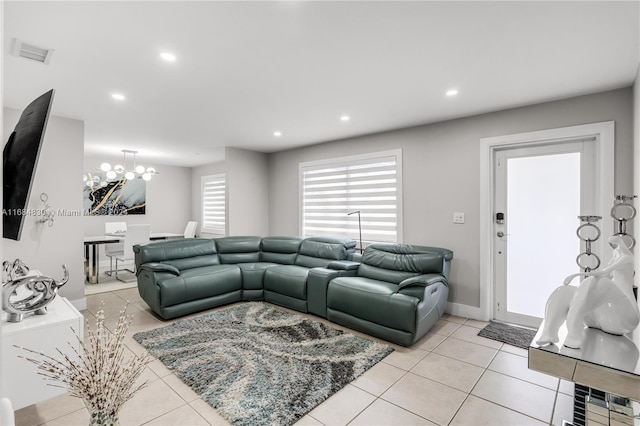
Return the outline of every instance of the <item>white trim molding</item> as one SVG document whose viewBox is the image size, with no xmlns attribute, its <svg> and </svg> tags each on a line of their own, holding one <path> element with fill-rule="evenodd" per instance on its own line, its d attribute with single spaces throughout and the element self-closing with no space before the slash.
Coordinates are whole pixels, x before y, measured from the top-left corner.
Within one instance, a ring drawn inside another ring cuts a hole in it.
<svg viewBox="0 0 640 426">
<path fill-rule="evenodd" d="M 596 215 L 606 218 L 614 199 L 615 170 L 614 166 L 615 146 L 615 123 L 611 121 L 603 122 L 500 136 L 483 138 L 480 141 L 480 315 L 478 319 L 486 321 L 492 319 L 493 294 L 494 288 L 493 263 L 494 265 L 492 231 L 493 227 L 494 177 L 494 155 L 496 150 L 512 147 L 521 147 L 555 143 L 581 138 L 596 138 L 596 175 L 599 176 L 597 183 Z M 598 242 L 597 249 L 603 259 L 603 265 L 609 260 L 610 253 L 604 250 L 606 238 L 601 238 Z M 609 231 L 603 229 L 603 234 Z"/>
<path fill-rule="evenodd" d="M 479 320 L 483 320 L 481 308 L 476 307 L 468 305 L 451 302 L 448 302 L 446 307 L 445 312 L 451 315 L 472 319 Z"/>
<path fill-rule="evenodd" d="M 68 301 L 79 311 L 87 310 L 87 306 L 86 297 L 81 298 L 83 299 L 76 299 Z"/>
</svg>

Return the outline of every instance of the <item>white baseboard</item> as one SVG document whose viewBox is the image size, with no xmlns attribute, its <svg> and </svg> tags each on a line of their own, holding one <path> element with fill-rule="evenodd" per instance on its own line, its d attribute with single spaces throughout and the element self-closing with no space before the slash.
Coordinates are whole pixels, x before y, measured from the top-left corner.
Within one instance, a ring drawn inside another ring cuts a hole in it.
<svg viewBox="0 0 640 426">
<path fill-rule="evenodd" d="M 68 301 L 79 311 L 81 311 L 86 310 L 87 306 L 86 299 L 84 296 L 82 299 L 78 299 L 70 300 Z"/>
<path fill-rule="evenodd" d="M 445 311 L 448 314 L 467 318 L 482 321 L 486 321 L 487 319 L 482 318 L 481 308 L 452 302 L 448 302 Z"/>
</svg>

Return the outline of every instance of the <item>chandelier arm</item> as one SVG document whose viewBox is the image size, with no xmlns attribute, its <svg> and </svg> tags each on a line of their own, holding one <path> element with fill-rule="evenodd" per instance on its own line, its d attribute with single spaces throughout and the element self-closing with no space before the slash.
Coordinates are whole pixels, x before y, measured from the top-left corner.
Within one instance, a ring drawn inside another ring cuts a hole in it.
<svg viewBox="0 0 640 426">
<path fill-rule="evenodd" d="M 145 180 L 150 180 L 152 176 L 160 173 L 152 167 L 146 168 L 142 165 L 137 165 L 137 159 L 136 154 L 139 152 L 134 150 L 128 150 L 124 149 L 120 151 L 123 153 L 123 166 L 117 165 L 112 168 L 110 166 L 108 172 L 116 173 L 119 175 L 130 176 L 134 176 L 126 179 L 133 179 L 136 174 L 143 178 Z M 127 154 L 133 154 L 133 168 L 128 170 L 127 166 Z M 112 180 L 116 178 L 116 176 L 107 176 L 107 180 Z M 137 171 L 138 167 L 142 168 L 145 170 L 141 172 Z M 108 171 L 103 169 L 102 169 L 102 171 Z"/>
</svg>

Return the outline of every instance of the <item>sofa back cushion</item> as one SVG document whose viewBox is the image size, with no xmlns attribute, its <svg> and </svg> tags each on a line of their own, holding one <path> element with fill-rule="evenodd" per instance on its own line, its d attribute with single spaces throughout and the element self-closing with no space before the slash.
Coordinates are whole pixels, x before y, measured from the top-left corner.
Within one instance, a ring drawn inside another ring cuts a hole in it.
<svg viewBox="0 0 640 426">
<path fill-rule="evenodd" d="M 303 237 L 277 236 L 272 237 L 266 237 L 262 238 L 261 247 L 261 255 L 260 260 L 263 262 L 269 262 L 290 265 L 294 264 L 300 245 L 304 238 Z"/>
<path fill-rule="evenodd" d="M 361 263 L 358 269 L 358 276 L 399 284 L 403 280 L 413 276 L 431 273 L 437 273 L 447 277 L 448 273 L 448 263 L 454 255 L 452 251 L 440 248 L 398 244 L 380 244 L 376 243 L 368 246 L 363 253 Z"/>
<path fill-rule="evenodd" d="M 260 256 L 261 238 L 254 236 L 232 236 L 232 237 L 215 238 L 216 247 L 220 261 L 223 264 L 252 263 L 260 261 Z"/>
<path fill-rule="evenodd" d="M 301 244 L 295 261 L 295 265 L 311 268 L 316 267 L 326 267 L 331 261 L 338 260 L 343 260 L 347 259 L 349 255 L 355 248 L 356 243 L 354 240 L 335 237 L 312 237 L 304 240 Z"/>
<path fill-rule="evenodd" d="M 160 241 L 147 244 L 134 246 L 136 268 L 145 263 L 154 262 L 158 262 L 168 264 L 173 266 L 180 270 L 206 266 L 216 265 L 220 263 L 218 257 L 214 240 L 201 238 L 177 239 Z"/>
</svg>

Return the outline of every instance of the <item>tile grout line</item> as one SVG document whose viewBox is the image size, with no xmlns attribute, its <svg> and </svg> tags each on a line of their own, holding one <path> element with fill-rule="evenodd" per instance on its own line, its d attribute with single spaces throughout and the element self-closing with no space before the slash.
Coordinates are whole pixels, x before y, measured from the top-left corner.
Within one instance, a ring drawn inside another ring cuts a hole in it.
<svg viewBox="0 0 640 426">
<path fill-rule="evenodd" d="M 396 380 L 383 391 L 378 395 L 373 394 L 364 389 L 361 388 L 356 385 L 352 385 L 375 397 L 373 401 L 346 424 L 350 424 L 361 414 L 370 406 L 378 400 L 381 400 L 396 407 L 432 423 L 432 421 L 422 416 L 396 404 L 383 398 L 383 395 L 403 378 L 412 371 L 406 370 L 389 363 L 386 364 L 399 369 L 403 371 L 403 374 L 399 376 Z M 426 354 L 425 357 L 429 355 L 432 351 L 425 350 Z M 384 363 L 384 358 L 380 361 Z M 415 368 L 415 365 L 412 367 L 410 368 Z"/>
<path fill-rule="evenodd" d="M 442 336 L 443 340 L 430 349 L 417 348 L 425 352 L 425 355 L 421 358 L 411 367 L 407 369 L 401 368 L 384 360 L 380 360 L 393 367 L 402 370 L 402 374 L 383 390 L 379 396 L 355 385 L 354 387 L 374 397 L 374 399 L 356 414 L 347 424 L 351 424 L 360 415 L 379 399 L 385 402 L 393 405 L 417 417 L 430 421 L 432 421 L 412 411 L 397 405 L 383 398 L 383 395 L 409 373 L 414 375 L 450 388 L 467 394 L 456 410 L 448 424 L 450 424 L 469 398 L 478 383 L 485 374 L 487 370 L 518 380 L 549 390 L 554 390 L 526 380 L 490 369 L 489 367 L 501 351 L 516 356 L 524 357 L 522 355 L 502 350 L 505 344 L 501 344 L 498 348 L 488 346 L 478 343 L 452 336 L 452 335 L 468 322 L 468 318 L 462 323 L 445 320 L 447 319 L 441 319 L 448 323 L 456 325 L 455 329 L 449 334 L 443 334 L 436 332 L 432 333 L 436 335 Z M 482 368 L 482 373 L 471 389 L 467 392 L 429 378 L 420 375 L 411 371 L 415 367 L 431 353 L 435 353 L 439 355 L 455 361 L 462 362 L 469 365 Z M 452 338 L 460 341 L 477 345 L 483 347 L 491 349 L 496 351 L 489 362 L 486 367 L 481 367 L 440 353 L 434 352 L 447 338 Z M 505 407 L 492 401 L 487 400 L 476 395 L 475 397 L 533 419 L 540 420 L 515 410 L 509 407 Z M 551 416 L 551 422 L 553 418 L 557 404 L 557 397 L 559 393 L 560 381 L 558 381 L 555 392 L 555 396 L 554 405 Z M 164 378 L 158 376 L 174 393 L 178 394 Z M 185 400 L 182 396 L 178 395 L 186 405 L 191 406 L 191 403 Z M 309 417 L 322 424 L 323 423 L 308 413 Z M 466 326 L 480 330 L 481 328 L 468 325 Z M 127 300 L 119 294 L 117 295 L 120 299 Z M 410 356 L 398 351 L 398 353 L 410 357 Z M 172 412 L 184 406 L 183 405 L 171 411 Z M 199 416 L 202 417 L 199 412 L 196 411 Z M 154 420 L 149 420 L 146 424 Z M 127 346 L 130 351 L 132 349 Z M 208 423 L 207 419 L 203 419 Z"/>
<path fill-rule="evenodd" d="M 500 371 L 490 368 L 493 360 L 487 367 L 488 370 L 509 377 L 531 384 L 553 391 L 557 393 L 559 386 L 561 380 L 557 379 L 557 383 L 555 387 L 556 389 L 552 388 L 536 383 L 532 381 L 526 380 L 521 377 Z M 530 371 L 542 374 L 546 376 L 553 377 L 553 376 L 538 372 L 534 370 Z M 501 351 L 504 353 L 516 356 L 519 355 L 508 353 L 510 352 Z M 525 357 L 520 357 L 523 358 Z"/>
<path fill-rule="evenodd" d="M 467 394 L 464 399 L 451 418 L 448 422 L 447 425 L 450 425 L 456 417 L 468 399 L 471 394 L 472 393 L 467 393 Z"/>
<path fill-rule="evenodd" d="M 479 396 L 477 395 L 471 395 L 473 396 L 484 401 L 489 403 L 503 408 L 516 413 L 534 420 L 538 422 L 544 423 L 546 422 L 538 418 L 532 417 L 532 416 L 522 412 L 516 410 L 512 408 L 487 399 Z M 551 424 L 551 422 L 547 422 L 547 424 Z"/>
<path fill-rule="evenodd" d="M 553 407 L 551 413 L 551 417 L 549 421 L 549 424 L 553 424 L 553 420 L 555 416 L 556 412 L 556 410 L 558 407 L 558 397 L 560 393 L 559 388 L 560 390 L 561 380 L 559 379 L 557 384 L 556 389 Z"/>
<path fill-rule="evenodd" d="M 553 393 L 553 390 L 544 387 L 533 383 L 497 372 L 486 368 L 485 370 L 479 379 L 469 393 L 469 395 L 473 395 L 475 397 L 483 400 L 490 403 L 504 408 L 517 413 L 544 423 L 544 420 L 539 419 L 520 411 L 514 408 L 506 406 L 478 395 L 472 393 L 475 388 L 482 378 L 487 371 L 517 380 L 539 387 L 545 390 L 552 391 Z M 556 404 L 557 396 L 557 391 L 554 400 L 554 410 Z M 551 424 L 553 417 L 553 409 L 550 421 L 546 424 Z"/>
</svg>

